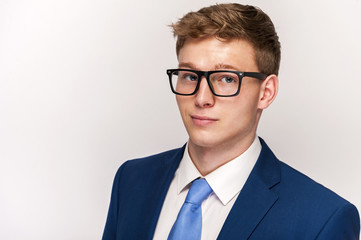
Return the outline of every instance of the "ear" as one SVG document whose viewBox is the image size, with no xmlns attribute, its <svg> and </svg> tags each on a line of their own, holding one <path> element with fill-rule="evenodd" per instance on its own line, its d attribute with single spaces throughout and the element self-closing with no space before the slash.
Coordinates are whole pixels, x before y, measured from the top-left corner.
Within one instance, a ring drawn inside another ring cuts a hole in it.
<svg viewBox="0 0 361 240">
<path fill-rule="evenodd" d="M 266 109 L 273 101 L 275 99 L 278 92 L 278 78 L 276 75 L 272 74 L 273 75 L 270 75 L 262 82 L 261 86 L 259 99 L 258 106 L 259 109 Z"/>
</svg>

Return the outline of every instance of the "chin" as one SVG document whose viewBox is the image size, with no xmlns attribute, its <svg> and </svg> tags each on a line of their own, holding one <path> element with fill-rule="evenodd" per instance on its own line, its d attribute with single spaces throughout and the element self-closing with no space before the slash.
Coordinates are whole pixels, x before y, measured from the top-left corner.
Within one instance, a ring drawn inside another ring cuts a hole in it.
<svg viewBox="0 0 361 240">
<path fill-rule="evenodd" d="M 205 137 L 204 135 L 198 135 L 195 137 L 190 136 L 189 140 L 191 144 L 193 144 L 195 146 L 205 148 L 209 148 L 213 147 L 217 145 L 216 139 L 213 137 L 209 136 Z"/>
</svg>

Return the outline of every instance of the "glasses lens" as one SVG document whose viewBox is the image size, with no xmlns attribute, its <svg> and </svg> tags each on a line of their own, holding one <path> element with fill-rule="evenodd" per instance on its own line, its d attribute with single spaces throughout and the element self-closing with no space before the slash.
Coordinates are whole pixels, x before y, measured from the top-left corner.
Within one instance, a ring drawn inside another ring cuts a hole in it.
<svg viewBox="0 0 361 240">
<path fill-rule="evenodd" d="M 209 76 L 210 82 L 215 93 L 219 95 L 222 95 L 227 96 L 236 94 L 239 88 L 240 84 L 239 76 L 235 73 L 229 72 L 217 72 L 213 73 Z"/>
<path fill-rule="evenodd" d="M 198 76 L 196 73 L 188 71 L 181 70 L 179 71 L 174 71 L 171 76 L 171 80 L 172 86 L 174 91 L 181 94 L 191 94 L 195 91 L 197 84 L 198 80 Z"/>
</svg>

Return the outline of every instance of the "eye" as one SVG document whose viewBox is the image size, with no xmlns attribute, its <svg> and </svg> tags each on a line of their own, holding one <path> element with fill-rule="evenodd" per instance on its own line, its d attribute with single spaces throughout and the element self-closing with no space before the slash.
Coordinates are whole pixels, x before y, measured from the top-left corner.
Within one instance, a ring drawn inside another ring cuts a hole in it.
<svg viewBox="0 0 361 240">
<path fill-rule="evenodd" d="M 186 79 L 190 81 L 197 81 L 197 76 L 196 75 L 188 74 L 187 76 L 186 74 Z"/>
<path fill-rule="evenodd" d="M 238 81 L 233 77 L 227 76 L 223 76 L 220 80 L 224 83 L 234 83 Z"/>
<path fill-rule="evenodd" d="M 188 81 L 194 82 L 192 81 L 197 81 L 198 77 L 198 76 L 192 73 L 183 73 L 182 71 L 181 75 L 180 73 L 181 79 Z"/>
</svg>

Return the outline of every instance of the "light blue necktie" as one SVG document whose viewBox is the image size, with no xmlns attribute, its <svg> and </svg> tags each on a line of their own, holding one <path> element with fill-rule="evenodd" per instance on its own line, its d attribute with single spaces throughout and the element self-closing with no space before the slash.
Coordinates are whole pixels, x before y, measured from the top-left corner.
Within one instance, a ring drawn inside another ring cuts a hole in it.
<svg viewBox="0 0 361 240">
<path fill-rule="evenodd" d="M 208 197 L 212 190 L 205 179 L 196 179 L 192 184 L 190 188 L 184 203 L 181 208 L 178 214 L 177 219 L 174 224 L 172 228 L 168 237 L 168 240 L 201 240 L 202 220 L 202 212 L 201 205 L 204 200 Z"/>
</svg>

